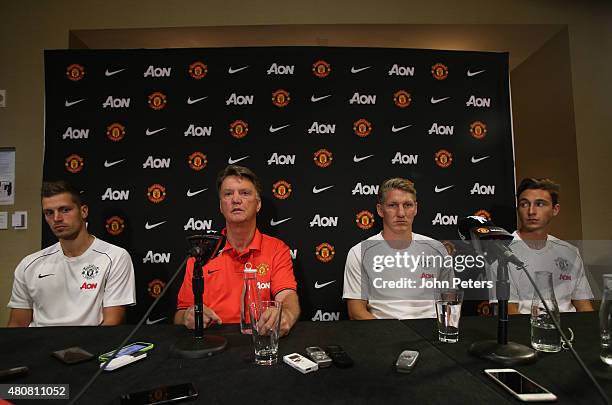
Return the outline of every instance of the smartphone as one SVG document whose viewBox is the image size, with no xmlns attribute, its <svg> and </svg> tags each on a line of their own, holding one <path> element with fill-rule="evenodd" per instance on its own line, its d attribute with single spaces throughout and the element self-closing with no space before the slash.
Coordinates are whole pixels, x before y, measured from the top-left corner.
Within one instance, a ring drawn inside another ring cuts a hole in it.
<svg viewBox="0 0 612 405">
<path fill-rule="evenodd" d="M 484 372 L 518 399 L 524 402 L 551 401 L 555 401 L 558 399 L 555 395 L 516 370 L 512 369 L 485 369 Z"/>
<path fill-rule="evenodd" d="M 69 348 L 52 352 L 52 355 L 58 359 L 66 364 L 74 364 L 89 360 L 95 357 L 90 353 L 79 347 L 71 347 Z"/>
<path fill-rule="evenodd" d="M 173 403 L 186 400 L 191 400 L 198 397 L 198 393 L 195 387 L 192 383 L 186 383 L 174 385 L 157 387 L 153 389 L 133 393 L 125 394 L 120 397 L 120 405 L 153 405 Z"/>
<path fill-rule="evenodd" d="M 116 357 L 119 357 L 125 355 L 132 355 L 137 356 L 140 352 L 140 354 L 146 352 L 150 350 L 154 347 L 154 344 L 146 342 L 136 342 L 125 346 L 120 349 Z M 98 360 L 101 362 L 105 362 L 112 356 L 115 351 L 112 351 L 105 353 L 98 356 Z"/>
<path fill-rule="evenodd" d="M 320 367 L 329 367 L 332 363 L 332 359 L 327 355 L 323 349 L 317 346 L 310 346 L 305 349 L 308 356 L 313 361 Z"/>
<path fill-rule="evenodd" d="M 341 368 L 347 368 L 353 366 L 354 362 L 353 361 L 348 354 L 344 351 L 342 347 L 338 345 L 329 345 L 325 347 L 325 351 L 329 356 L 331 358 L 334 365 Z"/>
</svg>

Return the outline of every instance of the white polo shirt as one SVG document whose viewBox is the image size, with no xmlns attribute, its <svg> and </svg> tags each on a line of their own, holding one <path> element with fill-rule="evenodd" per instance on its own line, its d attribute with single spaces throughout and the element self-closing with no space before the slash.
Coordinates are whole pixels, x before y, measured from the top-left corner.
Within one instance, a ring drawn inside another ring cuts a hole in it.
<svg viewBox="0 0 612 405">
<path fill-rule="evenodd" d="M 135 304 L 135 281 L 133 264 L 126 250 L 96 238 L 87 250 L 79 257 L 68 257 L 64 255 L 59 242 L 47 248 L 26 257 L 20 262 L 15 271 L 11 298 L 7 306 L 11 308 L 33 310 L 33 319 L 29 326 L 99 325 L 103 319 L 102 309 L 105 307 Z"/>
<path fill-rule="evenodd" d="M 552 273 L 553 285 L 555 296 L 561 312 L 577 312 L 571 301 L 574 300 L 584 300 L 593 299 L 593 295 L 585 273 L 583 262 L 577 248 L 569 243 L 548 234 L 544 249 L 531 249 L 520 237 L 516 230 L 513 234 L 514 238 L 509 245 L 514 254 L 525 264 L 531 276 L 535 278 L 535 271 L 547 271 Z M 519 311 L 523 314 L 531 314 L 531 306 L 534 293 L 533 287 L 523 270 L 517 270 L 513 264 L 509 264 L 510 294 L 509 303 L 519 303 Z"/>
<path fill-rule="evenodd" d="M 416 288 L 407 291 L 407 299 L 397 299 L 397 293 L 391 291 L 388 299 L 384 298 L 385 289 L 378 289 L 375 297 L 363 296 L 368 289 L 361 284 L 372 280 L 362 280 L 362 244 L 368 247 L 374 247 L 376 241 L 385 241 L 381 232 L 352 247 L 348 253 L 344 273 L 344 280 L 343 299 L 354 299 L 367 300 L 367 310 L 378 319 L 397 319 L 436 318 L 436 313 L 432 290 Z M 447 255 L 446 249 L 440 242 L 420 234 L 412 233 L 412 240 L 419 243 L 412 243 L 408 248 L 401 251 L 415 257 L 424 254 L 439 256 Z M 412 279 L 417 280 L 425 276 L 448 280 L 452 277 L 452 269 L 425 267 L 417 267 L 412 273 Z M 380 248 L 376 247 L 379 252 L 396 252 L 391 247 L 384 246 Z"/>
</svg>

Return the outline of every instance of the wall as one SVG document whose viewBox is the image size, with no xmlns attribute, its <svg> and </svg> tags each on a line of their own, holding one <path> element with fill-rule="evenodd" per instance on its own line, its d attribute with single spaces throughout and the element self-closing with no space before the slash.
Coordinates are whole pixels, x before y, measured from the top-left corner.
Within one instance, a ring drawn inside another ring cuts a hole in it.
<svg viewBox="0 0 612 405">
<path fill-rule="evenodd" d="M 170 3 L 160 0 L 151 0 L 147 2 L 114 0 L 79 2 L 63 0 L 24 0 L 0 2 L 0 15 L 4 17 L 0 29 L 0 87 L 8 90 L 8 108 L 0 108 L 0 146 L 15 146 L 17 150 L 16 171 L 16 204 L 8 207 L 9 211 L 26 210 L 31 214 L 28 231 L 0 231 L 0 305 L 8 301 L 14 268 L 22 257 L 40 247 L 39 188 L 42 176 L 43 126 L 43 49 L 64 49 L 68 47 L 69 30 L 88 29 L 240 25 L 315 24 L 567 24 L 576 137 L 583 239 L 612 239 L 612 208 L 608 202 L 612 196 L 612 185 L 606 176 L 612 143 L 608 127 L 609 108 L 612 104 L 612 83 L 607 74 L 612 63 L 612 6 L 606 1 L 573 2 L 569 1 L 528 1 L 504 0 L 493 3 L 476 0 L 457 2 L 446 0 L 437 1 L 435 8 L 429 3 L 418 4 L 404 0 L 372 2 L 341 0 L 330 2 L 315 0 L 307 2 L 270 0 L 245 2 L 241 0 L 228 0 L 221 2 L 186 0 Z M 8 311 L 0 307 L 0 326 L 6 323 Z M 524 41 L 532 40 L 525 34 Z M 333 38 L 327 42 L 333 46 Z"/>
</svg>

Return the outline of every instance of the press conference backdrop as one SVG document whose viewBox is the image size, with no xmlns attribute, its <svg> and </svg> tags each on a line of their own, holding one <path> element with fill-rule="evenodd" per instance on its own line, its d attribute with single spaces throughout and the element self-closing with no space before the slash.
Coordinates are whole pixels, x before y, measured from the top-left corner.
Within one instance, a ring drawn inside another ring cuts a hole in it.
<svg viewBox="0 0 612 405">
<path fill-rule="evenodd" d="M 45 180 L 67 179 L 81 189 L 90 207 L 89 230 L 100 238 L 128 249 L 136 270 L 138 306 L 130 313 L 131 321 L 142 315 L 184 258 L 188 248 L 186 236 L 224 227 L 215 186 L 215 175 L 229 163 L 247 166 L 256 172 L 263 184 L 263 206 L 258 218 L 259 230 L 282 239 L 291 249 L 304 319 L 333 320 L 346 317 L 346 308 L 341 299 L 345 258 L 351 246 L 381 230 L 381 220 L 376 213 L 376 195 L 381 180 L 398 176 L 413 180 L 418 193 L 418 211 L 413 230 L 440 240 L 457 240 L 456 219 L 476 213 L 490 217 L 496 224 L 514 230 L 514 169 L 507 53 L 396 49 L 313 47 L 230 48 L 137 50 L 53 50 L 45 52 Z M 173 312 L 178 284 L 149 322 L 160 320 Z M 45 226 L 41 244 L 47 246 L 57 241 Z M 488 307 L 480 305 L 477 310 L 486 315 Z"/>
</svg>

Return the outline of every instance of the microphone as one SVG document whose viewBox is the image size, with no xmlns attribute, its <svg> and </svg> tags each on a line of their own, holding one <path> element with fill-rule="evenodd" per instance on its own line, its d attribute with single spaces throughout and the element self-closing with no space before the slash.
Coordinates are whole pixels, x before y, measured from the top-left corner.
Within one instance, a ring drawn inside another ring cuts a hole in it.
<svg viewBox="0 0 612 405">
<path fill-rule="evenodd" d="M 492 222 L 483 217 L 477 216 L 468 216 L 460 220 L 458 226 L 458 232 L 460 237 L 464 242 L 472 244 L 479 253 L 483 252 L 485 257 L 489 263 L 493 263 L 496 259 L 501 259 L 514 264 L 520 268 L 524 268 L 524 264 L 513 252 L 508 246 L 513 236 L 503 228 L 495 226 Z"/>
</svg>

